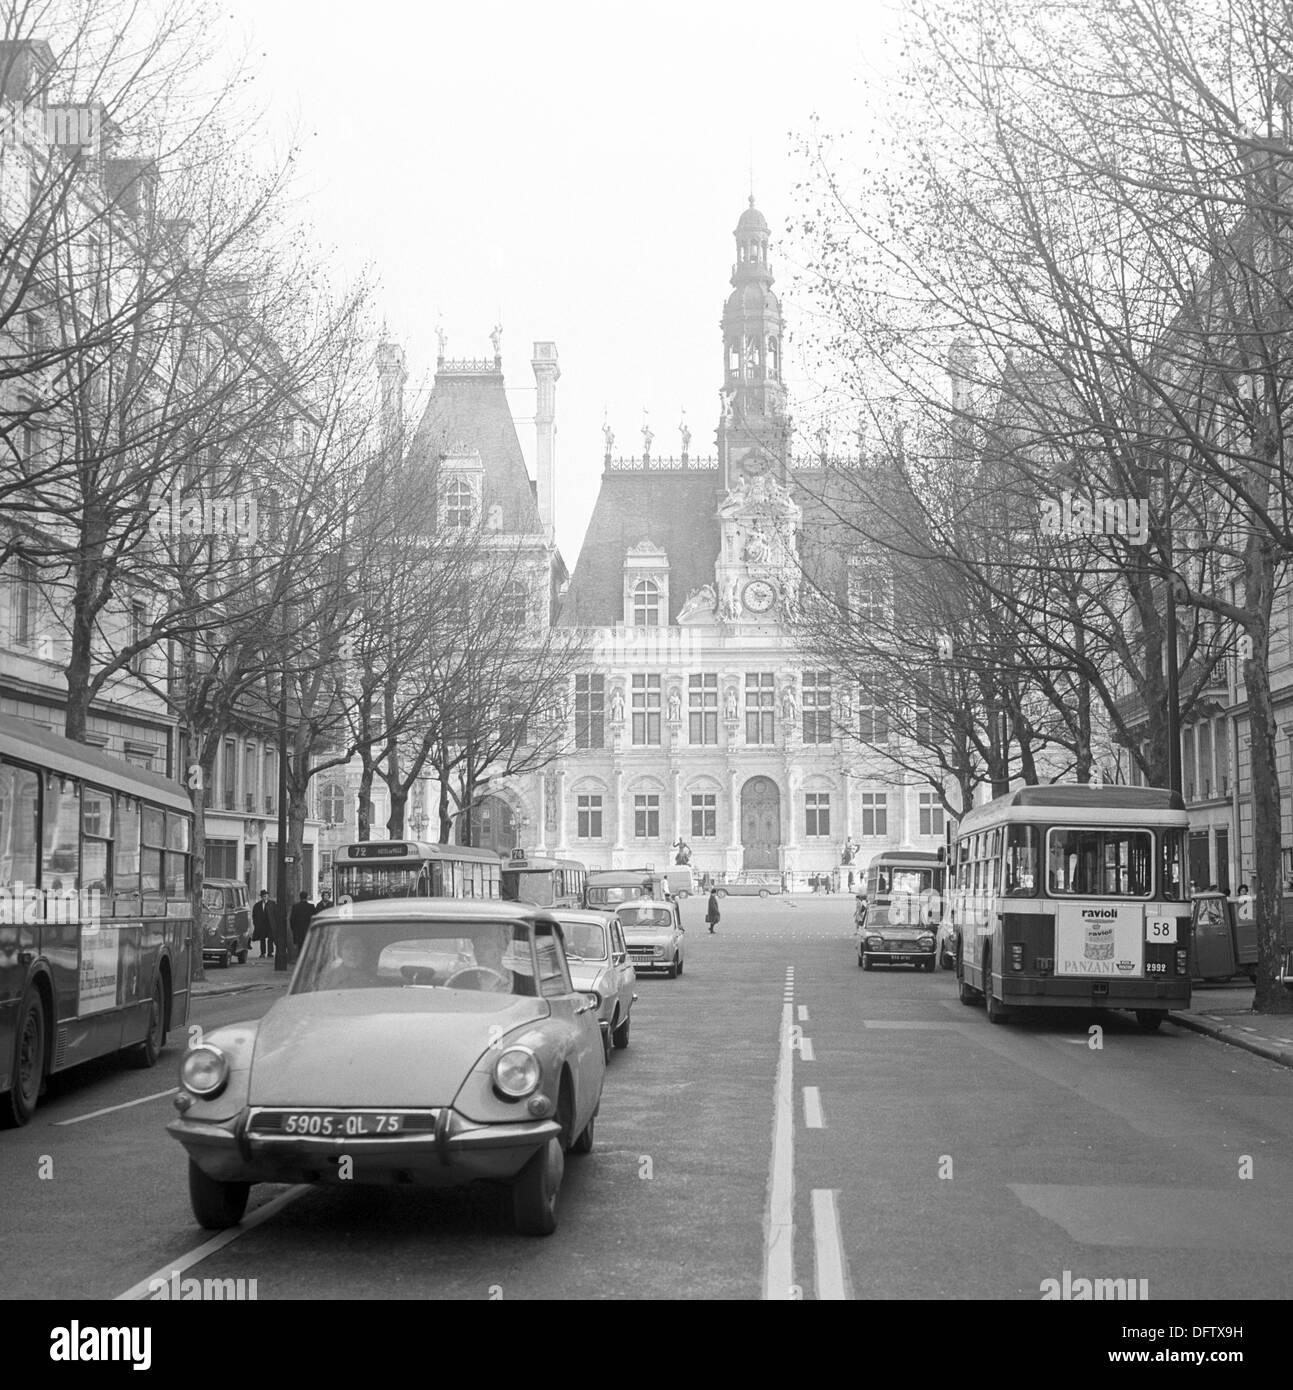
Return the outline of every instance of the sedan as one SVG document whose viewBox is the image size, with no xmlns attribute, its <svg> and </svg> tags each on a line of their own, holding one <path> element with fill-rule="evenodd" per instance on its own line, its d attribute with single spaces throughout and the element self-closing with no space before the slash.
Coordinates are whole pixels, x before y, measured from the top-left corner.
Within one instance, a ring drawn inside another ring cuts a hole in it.
<svg viewBox="0 0 1293 1390">
<path fill-rule="evenodd" d="M 684 966 L 684 930 L 678 905 L 675 901 L 644 900 L 623 904 L 616 909 L 616 915 L 621 925 L 634 968 L 640 974 L 646 971 L 658 971 L 673 979 L 682 975 Z"/>
<path fill-rule="evenodd" d="M 195 1218 L 207 1230 L 239 1223 L 253 1183 L 346 1182 L 454 1187 L 485 1179 L 510 1187 L 514 1225 L 524 1235 L 547 1235 L 555 1229 L 566 1152 L 589 1153 L 606 1069 L 595 1007 L 572 980 L 558 920 L 544 910 L 509 903 L 409 899 L 344 905 L 313 917 L 288 993 L 260 1019 L 212 1031 L 183 1058 L 175 1104 L 181 1115 L 167 1127 L 188 1153 L 190 1198 Z"/>
<path fill-rule="evenodd" d="M 571 974 L 576 988 L 589 993 L 596 1001 L 606 1057 L 609 1062 L 612 1047 L 623 1049 L 629 1045 L 632 1006 L 638 997 L 634 990 L 636 976 L 618 918 L 601 913 L 556 911 L 555 915 L 562 927 Z"/>
</svg>

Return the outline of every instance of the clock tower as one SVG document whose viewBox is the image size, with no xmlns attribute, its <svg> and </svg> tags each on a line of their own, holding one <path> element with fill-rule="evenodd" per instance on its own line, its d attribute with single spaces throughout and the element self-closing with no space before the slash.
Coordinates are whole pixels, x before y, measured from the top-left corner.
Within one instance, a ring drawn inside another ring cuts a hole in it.
<svg viewBox="0 0 1293 1390">
<path fill-rule="evenodd" d="M 736 258 L 731 277 L 732 292 L 725 303 L 722 321 L 724 364 L 720 419 L 717 433 L 718 455 L 725 487 L 731 489 L 743 479 L 768 474 L 783 484 L 786 480 L 787 432 L 786 395 L 782 377 L 783 326 L 779 299 L 772 289 L 773 280 L 768 261 L 769 226 L 751 197 L 735 228 Z"/>
</svg>

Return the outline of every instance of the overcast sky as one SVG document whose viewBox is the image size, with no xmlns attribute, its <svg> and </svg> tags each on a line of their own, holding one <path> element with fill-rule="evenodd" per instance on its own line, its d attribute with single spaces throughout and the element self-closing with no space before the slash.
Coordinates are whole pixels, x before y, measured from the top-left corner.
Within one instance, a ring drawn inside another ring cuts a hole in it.
<svg viewBox="0 0 1293 1390">
<path fill-rule="evenodd" d="M 372 265 L 380 279 L 379 311 L 408 356 L 411 391 L 429 390 L 441 322 L 450 358 L 490 355 L 489 330 L 499 321 L 509 398 L 527 460 L 534 467 L 532 342 L 554 340 L 563 372 L 557 391 L 557 537 L 573 567 L 601 477 L 603 412 L 616 435 L 615 453 L 640 453 L 644 406 L 655 436 L 653 454 L 677 453 L 680 414 L 685 406 L 694 454 L 713 452 L 722 364 L 719 322 L 734 257 L 732 232 L 751 189 L 773 230 L 772 263 L 789 331 L 785 369 L 798 421 L 812 419 L 813 382 L 795 341 L 807 328 L 807 302 L 793 293 L 799 255 L 785 231 L 806 166 L 794 147 L 815 114 L 835 132 L 862 125 L 868 90 L 890 51 L 886 0 L 623 4 L 371 0 L 359 7 L 330 0 L 225 0 L 231 39 L 247 45 L 275 140 L 299 130 L 302 207 L 344 273 Z"/>
</svg>

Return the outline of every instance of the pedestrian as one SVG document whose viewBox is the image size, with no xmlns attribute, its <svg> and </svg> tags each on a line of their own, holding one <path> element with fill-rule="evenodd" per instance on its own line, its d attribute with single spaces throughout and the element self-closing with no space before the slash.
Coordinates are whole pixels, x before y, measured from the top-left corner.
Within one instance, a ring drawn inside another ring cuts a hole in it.
<svg viewBox="0 0 1293 1390">
<path fill-rule="evenodd" d="M 716 892 L 711 890 L 708 901 L 705 920 L 707 921 L 709 933 L 714 935 L 716 926 L 721 916 Z"/>
<path fill-rule="evenodd" d="M 260 943 L 259 957 L 272 959 L 274 954 L 274 922 L 276 911 L 276 905 L 269 895 L 267 890 L 262 889 L 252 911 L 253 927 L 253 941 Z"/>
<path fill-rule="evenodd" d="M 318 909 L 310 902 L 307 891 L 300 890 L 298 902 L 290 909 L 289 924 L 294 950 L 298 955 L 303 945 L 309 922 Z"/>
</svg>

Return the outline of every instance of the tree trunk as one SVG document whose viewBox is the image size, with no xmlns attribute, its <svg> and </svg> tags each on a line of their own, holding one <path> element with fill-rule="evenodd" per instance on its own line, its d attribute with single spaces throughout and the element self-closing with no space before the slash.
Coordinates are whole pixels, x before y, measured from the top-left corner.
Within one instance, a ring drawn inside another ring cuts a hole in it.
<svg viewBox="0 0 1293 1390">
<path fill-rule="evenodd" d="M 195 776 L 190 772 L 185 778 L 193 815 L 193 825 L 191 846 L 192 884 L 191 979 L 202 981 L 206 978 L 202 952 L 204 932 L 203 894 L 205 878 L 205 808 L 206 788 L 212 785 L 218 742 L 208 741 L 208 751 L 205 759 L 200 758 L 197 765 L 201 776 Z"/>
<path fill-rule="evenodd" d="M 370 757 L 362 755 L 362 768 L 358 791 L 357 812 L 357 837 L 359 841 L 368 841 L 371 837 L 370 815 L 371 811 L 371 793 L 375 775 L 375 767 Z"/>
</svg>

